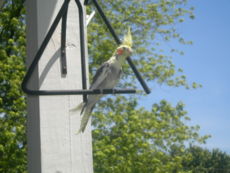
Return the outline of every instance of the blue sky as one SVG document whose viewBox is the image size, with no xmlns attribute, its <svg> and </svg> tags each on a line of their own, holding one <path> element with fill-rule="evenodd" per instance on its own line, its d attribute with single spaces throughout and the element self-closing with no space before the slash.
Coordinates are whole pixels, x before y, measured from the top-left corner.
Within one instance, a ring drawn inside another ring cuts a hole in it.
<svg viewBox="0 0 230 173">
<path fill-rule="evenodd" d="M 145 103 L 151 104 L 155 101 L 165 99 L 176 105 L 177 101 L 182 101 L 185 103 L 188 114 L 191 118 L 191 124 L 197 124 L 201 126 L 200 134 L 210 134 L 212 136 L 204 147 L 211 149 L 214 148 L 218 148 L 230 154 L 230 71 L 230 0 L 190 0 L 191 5 L 195 6 L 195 20 L 187 20 L 182 24 L 178 28 L 183 37 L 188 40 L 192 40 L 194 44 L 191 46 L 185 46 L 177 44 L 168 43 L 171 47 L 181 49 L 185 52 L 185 56 L 174 56 L 173 60 L 178 67 L 182 67 L 190 83 L 194 81 L 203 85 L 202 89 L 188 90 L 181 88 L 171 88 L 163 86 L 155 85 L 151 94 L 145 98 Z"/>
</svg>

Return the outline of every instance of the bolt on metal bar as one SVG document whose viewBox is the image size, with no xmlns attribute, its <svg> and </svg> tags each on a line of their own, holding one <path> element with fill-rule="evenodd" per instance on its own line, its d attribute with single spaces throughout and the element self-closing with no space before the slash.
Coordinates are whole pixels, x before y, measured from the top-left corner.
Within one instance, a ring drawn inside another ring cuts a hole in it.
<svg viewBox="0 0 230 173">
<path fill-rule="evenodd" d="M 122 43 L 121 42 L 120 39 L 119 39 L 110 23 L 103 11 L 99 4 L 98 4 L 97 0 L 92 0 L 95 6 L 103 20 L 106 25 L 107 26 L 115 41 L 118 45 Z M 141 84 L 147 95 L 148 94 L 151 92 L 147 85 L 143 79 L 139 72 L 132 61 L 130 57 L 128 57 L 127 60 L 134 73 Z"/>
</svg>

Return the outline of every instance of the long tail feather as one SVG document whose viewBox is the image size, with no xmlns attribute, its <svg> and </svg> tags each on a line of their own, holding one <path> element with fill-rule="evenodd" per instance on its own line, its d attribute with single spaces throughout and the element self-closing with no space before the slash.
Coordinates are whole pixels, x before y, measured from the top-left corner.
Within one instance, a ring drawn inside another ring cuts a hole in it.
<svg viewBox="0 0 230 173">
<path fill-rule="evenodd" d="M 70 108 L 70 112 L 75 112 L 81 110 L 79 109 L 83 109 L 84 103 L 83 101 L 82 103 L 81 103 L 75 107 L 71 109 Z"/>
<path fill-rule="evenodd" d="M 90 116 L 95 104 L 93 105 L 86 105 L 83 115 L 81 121 L 80 127 L 77 133 L 78 134 L 82 132 L 83 133 L 88 123 Z"/>
</svg>

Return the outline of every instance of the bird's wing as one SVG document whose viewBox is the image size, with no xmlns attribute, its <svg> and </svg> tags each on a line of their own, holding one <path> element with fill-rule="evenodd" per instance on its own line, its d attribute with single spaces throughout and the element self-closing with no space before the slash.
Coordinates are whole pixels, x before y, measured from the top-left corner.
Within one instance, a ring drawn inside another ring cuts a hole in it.
<svg viewBox="0 0 230 173">
<path fill-rule="evenodd" d="M 110 63 L 106 62 L 102 64 L 96 72 L 95 76 L 93 77 L 93 81 L 91 86 L 90 89 L 97 89 L 100 84 L 104 81 L 107 76 L 109 72 L 110 71 L 111 71 L 110 67 Z"/>
</svg>

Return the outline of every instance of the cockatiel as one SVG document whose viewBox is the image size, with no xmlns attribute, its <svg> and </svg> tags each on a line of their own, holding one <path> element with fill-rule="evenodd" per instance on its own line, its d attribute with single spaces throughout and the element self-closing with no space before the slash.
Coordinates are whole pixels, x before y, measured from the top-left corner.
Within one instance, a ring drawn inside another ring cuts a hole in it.
<svg viewBox="0 0 230 173">
<path fill-rule="evenodd" d="M 131 33 L 129 28 L 127 35 L 124 36 L 124 39 L 122 44 L 118 47 L 116 49 L 114 53 L 110 59 L 102 64 L 96 72 L 95 76 L 93 77 L 93 81 L 91 85 L 90 89 L 110 89 L 114 88 L 120 78 L 122 71 L 122 63 L 123 65 L 126 59 L 126 58 L 130 56 L 132 52 L 132 38 Z M 83 114 L 81 121 L 80 129 L 79 129 L 78 133 L 82 132 L 83 133 L 85 129 L 91 113 L 95 105 L 98 101 L 103 95 L 101 94 L 99 95 L 88 95 L 87 102 L 83 103 L 81 112 L 81 116 Z M 80 108 L 75 108 L 78 109 Z"/>
</svg>

